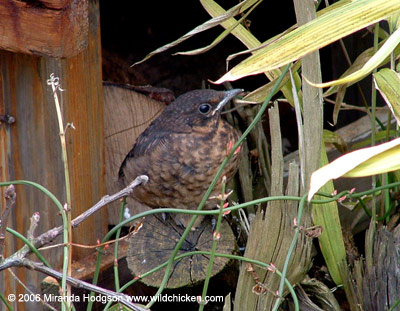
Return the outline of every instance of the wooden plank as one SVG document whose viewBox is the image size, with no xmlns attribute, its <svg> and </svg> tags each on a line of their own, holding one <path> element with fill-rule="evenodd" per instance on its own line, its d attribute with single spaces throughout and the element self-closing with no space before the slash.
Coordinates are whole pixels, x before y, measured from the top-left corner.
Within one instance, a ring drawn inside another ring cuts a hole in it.
<svg viewBox="0 0 400 311">
<path fill-rule="evenodd" d="M 92 279 L 96 268 L 96 264 L 98 252 L 92 250 L 92 252 L 87 256 L 77 261 L 72 264 L 72 277 L 81 280 L 87 280 Z M 104 271 L 114 265 L 115 258 L 114 255 L 114 244 L 111 244 L 109 248 L 105 252 L 102 256 L 100 271 Z M 125 258 L 128 252 L 129 244 L 127 240 L 119 241 L 118 250 L 118 260 Z M 126 272 L 129 273 L 129 271 Z"/>
<path fill-rule="evenodd" d="M 88 0 L 55 0 L 31 1 L 27 2 L 14 0 L 0 1 L 0 49 L 4 49 L 10 51 L 30 54 L 57 57 L 70 57 L 76 55 L 86 47 L 88 42 Z"/>
<path fill-rule="evenodd" d="M 89 12 L 91 24 L 88 48 L 76 56 L 68 59 L 59 59 L 0 51 L 0 112 L 13 115 L 17 121 L 11 126 L 0 125 L 0 176 L 2 181 L 21 179 L 31 180 L 39 183 L 48 188 L 62 203 L 66 202 L 63 167 L 56 114 L 52 91 L 46 82 L 52 72 L 59 77 L 64 91 L 60 97 L 65 122 L 73 122 L 77 130 L 67 129 L 67 143 L 70 168 L 72 200 L 71 206 L 73 217 L 77 216 L 99 200 L 105 194 L 104 181 L 104 147 L 103 104 L 99 13 L 98 2 L 90 2 Z M 55 226 L 61 225 L 61 219 L 54 204 L 39 191 L 32 187 L 17 186 L 17 205 L 10 217 L 8 226 L 25 235 L 29 226 L 29 219 L 34 212 L 40 211 L 41 219 L 37 232 L 42 233 Z M 107 211 L 103 209 L 91 217 L 75 230 L 73 237 L 75 243 L 92 245 L 107 232 Z M 14 270 L 20 279 L 35 292 L 39 292 L 42 275 L 26 269 Z M 7 273 L 0 273 L 0 293 L 25 293 L 25 289 L 18 285 Z M 62 247 L 41 252 L 54 268 L 60 268 L 62 261 Z M 10 255 L 23 245 L 8 233 L 6 239 L 6 256 Z M 75 260 L 86 256 L 90 250 L 74 248 L 73 256 Z M 39 306 L 25 305 L 26 310 L 37 310 Z M 18 305 L 18 310 L 24 310 L 24 306 Z M 58 237 L 55 242 L 62 242 Z"/>
</svg>

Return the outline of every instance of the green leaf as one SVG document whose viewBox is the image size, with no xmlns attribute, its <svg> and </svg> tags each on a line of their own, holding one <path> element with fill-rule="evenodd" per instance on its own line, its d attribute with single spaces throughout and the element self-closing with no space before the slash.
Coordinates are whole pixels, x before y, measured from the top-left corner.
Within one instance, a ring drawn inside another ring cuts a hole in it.
<svg viewBox="0 0 400 311">
<path fill-rule="evenodd" d="M 388 105 L 397 121 L 398 125 L 400 125 L 400 75 L 393 70 L 387 68 L 383 68 L 378 72 L 374 74 L 374 80 L 376 87 L 379 91 L 384 99 L 387 105 Z"/>
<path fill-rule="evenodd" d="M 270 82 L 258 88 L 245 96 L 243 99 L 245 101 L 260 103 L 263 103 L 265 100 L 269 95 L 275 84 L 278 79 L 278 77 Z M 288 82 L 290 77 L 288 72 L 283 79 L 279 87 L 278 88 L 277 92 Z M 297 72 L 299 69 L 301 65 L 301 61 L 299 61 L 295 64 L 294 64 L 292 68 L 291 67 L 292 72 Z"/>
<path fill-rule="evenodd" d="M 318 239 L 319 241 L 320 247 L 330 274 L 336 285 L 343 284 L 342 279 L 345 279 L 345 275 L 343 275 L 342 267 L 341 263 L 346 261 L 346 253 L 341 228 L 337 204 L 334 200 L 333 202 L 322 204 L 312 204 L 312 218 L 315 225 L 319 225 L 323 228 L 322 233 Z M 334 189 L 333 182 L 331 181 L 322 186 L 322 192 L 327 193 L 333 193 Z M 324 165 L 328 163 L 326 152 L 323 145 L 321 152 L 321 165 Z M 323 199 L 323 198 L 316 195 L 316 199 Z"/>
<path fill-rule="evenodd" d="M 334 132 L 324 129 L 323 132 L 323 139 L 324 143 L 328 143 L 333 144 L 338 151 L 342 153 L 346 153 L 348 151 L 348 147 L 345 141 L 341 136 Z"/>
<path fill-rule="evenodd" d="M 306 24 L 283 36 L 245 60 L 231 70 L 218 80 L 217 83 L 236 80 L 248 75 L 252 75 L 278 68 L 286 64 L 294 61 L 302 57 L 335 41 L 381 20 L 400 10 L 400 1 L 396 0 L 355 0 L 350 2 L 346 1 L 344 5 L 336 7 Z"/>
<path fill-rule="evenodd" d="M 358 177 L 369 176 L 396 170 L 400 168 L 400 137 L 389 142 L 372 147 L 360 149 L 349 153 L 338 158 L 329 164 L 319 169 L 312 174 L 311 179 L 310 188 L 308 196 L 309 201 L 313 196 L 324 184 L 330 180 L 339 178 L 340 177 Z"/>
</svg>

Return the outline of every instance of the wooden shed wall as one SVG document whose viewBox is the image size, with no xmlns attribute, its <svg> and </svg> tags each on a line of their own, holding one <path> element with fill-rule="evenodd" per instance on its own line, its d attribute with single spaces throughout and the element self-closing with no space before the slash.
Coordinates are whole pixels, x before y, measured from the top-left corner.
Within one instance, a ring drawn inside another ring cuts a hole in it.
<svg viewBox="0 0 400 311">
<path fill-rule="evenodd" d="M 0 181 L 7 181 L 21 179 L 30 180 L 41 184 L 51 191 L 63 204 L 65 200 L 65 186 L 58 127 L 54 101 L 51 88 L 46 82 L 52 72 L 59 77 L 64 90 L 60 95 L 65 124 L 72 121 L 77 130 L 67 129 L 67 145 L 70 169 L 72 198 L 72 216 L 77 216 L 98 201 L 105 193 L 103 98 L 101 65 L 99 10 L 97 1 L 89 1 L 89 32 L 87 48 L 74 57 L 62 59 L 0 51 L 0 114 L 9 114 L 15 117 L 16 121 L 13 125 L 0 124 Z M 17 186 L 17 204 L 10 217 L 7 225 L 25 235 L 29 226 L 29 220 L 33 213 L 39 211 L 42 218 L 37 232 L 42 233 L 53 227 L 61 224 L 61 219 L 56 208 L 52 202 L 36 189 L 26 186 Z M 95 244 L 97 239 L 102 238 L 107 230 L 107 214 L 105 209 L 90 218 L 74 231 L 74 243 Z M 24 293 L 25 291 L 8 272 L 4 271 L 0 275 L 0 293 Z M 40 292 L 38 286 L 43 275 L 24 269 L 15 269 L 17 275 L 33 292 Z M 62 256 L 62 249 L 58 248 L 42 252 L 55 268 L 59 268 Z M 23 243 L 7 233 L 6 242 L 6 257 L 22 247 Z M 85 249 L 73 248 L 74 259 L 81 258 L 89 253 Z M 19 306 L 19 310 L 32 310 L 33 306 Z M 1 206 L 4 206 L 4 189 L 1 189 Z"/>
</svg>

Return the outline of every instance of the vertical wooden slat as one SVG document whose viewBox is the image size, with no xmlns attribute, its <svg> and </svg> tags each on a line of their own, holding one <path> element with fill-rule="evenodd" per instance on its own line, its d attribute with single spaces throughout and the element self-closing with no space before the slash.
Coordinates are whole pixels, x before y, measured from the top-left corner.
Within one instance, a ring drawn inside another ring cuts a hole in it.
<svg viewBox="0 0 400 311">
<path fill-rule="evenodd" d="M 104 139 L 102 86 L 99 13 L 98 2 L 90 0 L 89 11 L 90 28 L 88 48 L 78 55 L 69 59 L 57 59 L 0 51 L 0 111 L 16 116 L 16 123 L 10 126 L 0 125 L 0 176 L 3 180 L 26 179 L 40 183 L 54 193 L 61 202 L 65 203 L 65 186 L 58 127 L 52 92 L 46 81 L 52 73 L 60 77 L 62 87 L 67 90 L 61 94 L 61 102 L 65 122 L 73 122 L 77 130 L 67 130 L 67 143 L 70 168 L 72 200 L 71 208 L 73 217 L 83 212 L 104 195 Z M 40 233 L 62 223 L 57 208 L 44 195 L 34 188 L 25 186 L 17 186 L 17 205 L 10 217 L 8 226 L 25 235 L 29 225 L 29 219 L 34 212 L 39 211 L 41 215 L 40 227 L 36 230 Z M 97 238 L 101 238 L 107 230 L 105 209 L 93 216 L 74 231 L 74 243 L 95 244 Z M 43 276 L 25 269 L 18 269 L 18 275 L 25 284 L 36 292 L 40 291 L 40 280 Z M 0 291 L 8 293 L 26 292 L 22 287 L 18 287 L 9 279 L 5 279 L 6 273 L 0 273 Z M 55 268 L 60 268 L 62 256 L 62 248 L 42 252 Z M 11 254 L 23 244 L 18 241 L 16 248 L 14 244 L 15 238 L 7 234 L 6 256 Z M 74 259 L 78 259 L 88 254 L 87 250 L 73 248 Z M 26 305 L 26 310 L 34 310 L 34 306 Z M 18 311 L 24 308 L 20 305 Z"/>
<path fill-rule="evenodd" d="M 99 12 L 98 4 L 90 3 L 89 8 L 89 42 L 87 51 L 64 61 L 61 76 L 66 92 L 63 92 L 63 103 L 65 111 L 65 122 L 72 122 L 77 130 L 71 130 L 67 133 L 68 153 L 74 157 L 71 163 L 71 189 L 73 201 L 73 217 L 83 212 L 93 204 L 98 201 L 105 192 L 104 179 L 105 173 L 104 150 L 103 94 L 102 83 L 101 60 L 100 27 Z M 74 239 L 84 238 L 85 243 L 94 244 L 98 238 L 101 239 L 107 230 L 107 212 L 104 208 L 98 215 L 92 217 L 81 226 L 74 230 Z M 86 249 L 75 249 L 76 258 L 81 258 L 89 253 Z"/>
<path fill-rule="evenodd" d="M 319 168 L 320 161 L 323 127 L 323 114 L 322 89 L 312 86 L 303 79 L 302 81 L 303 103 L 304 137 L 304 154 L 306 161 L 305 173 L 304 180 L 305 184 L 302 193 L 308 191 L 310 177 L 312 173 Z M 310 81 L 317 83 L 321 83 L 322 81 L 319 51 L 315 51 L 307 55 L 302 58 L 302 75 Z M 294 0 L 295 11 L 299 27 L 316 18 L 315 4 L 313 0 Z"/>
</svg>

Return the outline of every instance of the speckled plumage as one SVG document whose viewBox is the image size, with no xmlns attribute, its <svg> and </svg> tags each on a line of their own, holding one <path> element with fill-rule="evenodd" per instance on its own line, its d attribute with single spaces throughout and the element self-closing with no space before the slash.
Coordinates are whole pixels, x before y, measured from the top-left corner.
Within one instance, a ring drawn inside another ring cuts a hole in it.
<svg viewBox="0 0 400 311">
<path fill-rule="evenodd" d="M 135 188 L 133 194 L 135 199 L 152 208 L 164 207 L 188 209 L 196 209 L 226 156 L 229 146 L 233 146 L 241 134 L 227 122 L 221 118 L 220 111 L 225 103 L 239 93 L 242 90 L 234 90 L 223 92 L 211 90 L 195 90 L 178 97 L 175 101 L 165 108 L 161 115 L 151 123 L 149 127 L 139 136 L 133 148 L 128 154 L 122 164 L 119 173 L 119 178 L 127 185 L 139 175 L 147 175 L 149 179 L 148 183 Z M 240 158 L 240 153 L 236 153 L 230 160 L 222 173 L 229 179 L 236 173 Z M 187 227 L 190 217 L 175 214 L 176 221 Z M 221 178 L 217 184 L 212 195 L 221 193 Z M 204 208 L 213 208 L 217 202 L 209 200 Z M 210 108 L 209 113 L 201 113 L 201 107 L 203 112 Z"/>
</svg>

